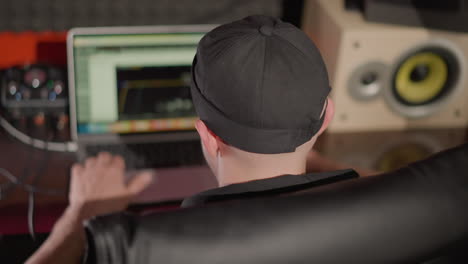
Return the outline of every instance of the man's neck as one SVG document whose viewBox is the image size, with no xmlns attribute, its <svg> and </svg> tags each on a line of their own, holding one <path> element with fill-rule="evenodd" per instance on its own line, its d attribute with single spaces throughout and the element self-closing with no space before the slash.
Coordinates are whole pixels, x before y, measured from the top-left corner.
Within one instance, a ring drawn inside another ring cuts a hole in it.
<svg viewBox="0 0 468 264">
<path fill-rule="evenodd" d="M 306 160 L 289 160 L 267 161 L 254 161 L 247 163 L 229 159 L 227 160 L 222 160 L 218 165 L 218 170 L 216 174 L 220 187 L 232 184 L 245 182 L 276 177 L 289 174 L 294 175 L 304 174 L 306 170 Z"/>
</svg>

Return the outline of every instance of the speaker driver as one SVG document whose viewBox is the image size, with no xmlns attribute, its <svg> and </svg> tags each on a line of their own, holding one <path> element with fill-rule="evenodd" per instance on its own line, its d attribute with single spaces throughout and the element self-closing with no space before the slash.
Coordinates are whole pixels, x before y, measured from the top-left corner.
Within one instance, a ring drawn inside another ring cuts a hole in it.
<svg viewBox="0 0 468 264">
<path fill-rule="evenodd" d="M 464 88 L 460 84 L 460 75 L 463 67 L 461 59 L 461 54 L 456 48 L 442 41 L 436 44 L 429 44 L 412 50 L 400 59 L 393 72 L 390 89 L 387 89 L 386 97 L 387 101 L 396 112 L 405 116 L 414 118 L 427 116 L 437 111 L 459 90 Z"/>
<path fill-rule="evenodd" d="M 375 168 L 379 171 L 385 172 L 394 170 L 402 167 L 408 164 L 416 161 L 421 160 L 429 156 L 433 151 L 426 146 L 418 143 L 407 143 L 405 144 L 401 144 L 394 147 L 384 154 L 376 163 Z"/>
<path fill-rule="evenodd" d="M 402 64 L 397 71 L 394 82 L 394 89 L 395 94 L 399 100 L 406 104 L 411 105 L 427 104 L 441 96 L 449 87 L 448 72 L 449 74 L 448 66 L 445 59 L 437 53 L 433 51 L 428 51 L 426 52 L 421 52 L 411 56 L 406 60 Z"/>
</svg>

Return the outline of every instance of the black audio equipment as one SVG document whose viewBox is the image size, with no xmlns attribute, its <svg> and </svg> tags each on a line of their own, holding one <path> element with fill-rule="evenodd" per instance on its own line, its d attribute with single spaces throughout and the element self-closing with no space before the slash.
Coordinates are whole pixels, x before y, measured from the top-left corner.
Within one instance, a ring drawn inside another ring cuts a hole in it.
<svg viewBox="0 0 468 264">
<path fill-rule="evenodd" d="M 68 97 L 67 74 L 66 69 L 63 67 L 41 64 L 32 64 L 34 65 L 16 66 L 3 70 L 0 75 L 0 124 L 4 130 L 17 139 L 26 144 L 42 149 L 62 151 L 69 151 L 69 146 L 62 143 L 70 140 L 70 136 L 68 106 Z"/>
<path fill-rule="evenodd" d="M 11 110 L 18 110 L 27 115 L 37 113 L 38 111 L 45 112 L 55 112 L 59 110 L 66 110 L 68 103 L 67 78 L 66 70 L 60 67 L 41 65 L 14 66 L 3 71 L 1 82 L 1 101 L 4 108 Z"/>
</svg>

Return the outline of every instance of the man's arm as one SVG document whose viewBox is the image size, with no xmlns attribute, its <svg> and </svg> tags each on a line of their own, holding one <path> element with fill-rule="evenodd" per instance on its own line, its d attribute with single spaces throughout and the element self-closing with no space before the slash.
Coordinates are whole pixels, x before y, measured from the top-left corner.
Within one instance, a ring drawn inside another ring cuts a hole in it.
<svg viewBox="0 0 468 264">
<path fill-rule="evenodd" d="M 85 235 L 82 223 L 85 220 L 97 215 L 107 214 L 125 209 L 133 197 L 144 189 L 152 180 L 152 173 L 143 172 L 135 176 L 129 183 L 125 183 L 125 164 L 122 158 L 118 156 L 113 156 L 108 153 L 101 153 L 96 157 L 90 158 L 85 161 L 84 165 L 76 164 L 72 167 L 71 180 L 69 198 L 69 205 L 64 213 L 56 223 L 50 235 L 40 248 L 27 260 L 26 264 L 57 263 L 79 263 L 84 253 L 85 241 Z"/>
</svg>

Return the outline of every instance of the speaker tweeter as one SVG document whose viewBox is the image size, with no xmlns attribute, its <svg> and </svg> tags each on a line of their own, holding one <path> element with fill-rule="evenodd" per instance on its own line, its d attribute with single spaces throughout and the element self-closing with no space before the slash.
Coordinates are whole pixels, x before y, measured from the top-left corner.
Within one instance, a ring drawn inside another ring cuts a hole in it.
<svg viewBox="0 0 468 264">
<path fill-rule="evenodd" d="M 388 82 L 388 73 L 389 69 L 384 63 L 378 62 L 370 62 L 356 68 L 350 75 L 350 78 L 348 82 L 348 89 L 351 96 L 355 99 L 361 101 L 367 101 L 376 98 L 381 92 L 385 87 Z"/>
</svg>

